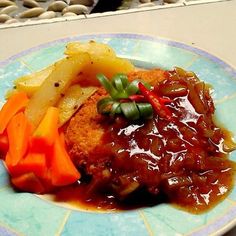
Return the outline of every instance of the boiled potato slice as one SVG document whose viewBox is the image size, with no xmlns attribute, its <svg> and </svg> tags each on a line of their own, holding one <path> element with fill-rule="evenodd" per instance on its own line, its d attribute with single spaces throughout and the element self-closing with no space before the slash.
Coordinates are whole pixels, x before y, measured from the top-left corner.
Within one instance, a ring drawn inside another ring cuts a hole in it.
<svg viewBox="0 0 236 236">
<path fill-rule="evenodd" d="M 134 70 L 134 66 L 128 60 L 116 57 L 102 56 L 91 55 L 91 64 L 86 66 L 83 70 L 77 77 L 77 82 L 84 86 L 100 86 L 100 84 L 96 77 L 97 74 L 101 73 L 105 75 L 106 77 L 110 78 L 114 75 L 118 73 L 128 73 Z"/>
<path fill-rule="evenodd" d="M 94 87 L 88 87 L 82 88 L 78 85 L 73 85 L 67 89 L 64 97 L 62 97 L 59 101 L 57 106 L 59 109 L 59 126 L 61 126 L 67 122 L 80 107 L 84 102 L 87 99 L 98 89 Z"/>
<path fill-rule="evenodd" d="M 51 65 L 44 69 L 30 74 L 28 75 L 22 76 L 15 80 L 14 83 L 16 87 L 17 90 L 22 91 L 24 91 L 30 98 L 41 85 L 43 82 L 49 75 L 52 71 L 53 70 L 53 66 Z"/>
<path fill-rule="evenodd" d="M 84 68 L 84 69 L 78 76 L 76 82 L 77 82 L 84 86 L 100 86 L 100 85 L 96 77 L 97 73 L 102 73 L 110 79 L 114 74 L 119 73 L 127 73 L 134 70 L 134 66 L 128 60 L 116 57 L 114 50 L 107 45 L 102 43 L 100 43 L 93 41 L 89 41 L 88 43 L 74 42 L 68 43 L 66 47 L 65 54 L 70 56 L 75 55 L 80 55 L 80 53 L 87 52 L 90 56 L 91 60 L 91 64 Z"/>
<path fill-rule="evenodd" d="M 58 62 L 56 62 L 53 66 L 52 72 L 50 74 L 35 93 L 30 100 L 26 108 L 26 115 L 29 120 L 33 125 L 37 126 L 43 117 L 47 109 L 51 106 L 55 106 L 62 94 L 64 94 L 66 90 L 70 85 L 75 77 L 82 71 L 84 67 L 90 63 L 90 58 L 88 54 L 84 53 L 79 55 L 81 56 L 76 56 L 62 59 Z"/>
<path fill-rule="evenodd" d="M 71 56 L 75 55 L 82 53 L 88 53 L 91 55 L 101 56 L 116 57 L 114 50 L 107 45 L 102 43 L 99 43 L 94 41 L 90 41 L 86 43 L 76 42 L 72 42 L 67 44 L 65 52 L 66 55 Z"/>
</svg>

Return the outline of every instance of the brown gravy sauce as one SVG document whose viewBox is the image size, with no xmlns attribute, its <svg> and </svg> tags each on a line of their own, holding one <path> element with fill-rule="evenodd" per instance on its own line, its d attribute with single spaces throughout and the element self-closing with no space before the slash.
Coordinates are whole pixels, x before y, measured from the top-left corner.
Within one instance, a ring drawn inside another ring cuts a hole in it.
<svg viewBox="0 0 236 236">
<path fill-rule="evenodd" d="M 224 144 L 231 141 L 231 134 L 223 128 L 215 125 L 212 117 L 214 106 L 207 90 L 201 94 L 202 98 L 200 105 L 193 102 L 194 96 L 190 95 L 193 83 L 197 84 L 196 80 L 190 81 L 186 86 L 186 82 L 183 78 L 179 83 L 188 88 L 185 92 L 176 89 L 176 93 L 169 96 L 174 101 L 166 106 L 172 111 L 173 117 L 173 121 L 168 121 L 157 116 L 152 119 L 145 121 L 130 122 L 121 117 L 116 118 L 109 130 L 104 134 L 102 147 L 97 147 L 93 154 L 93 158 L 100 159 L 99 153 L 104 151 L 104 145 L 110 153 L 115 156 L 110 167 L 111 171 L 115 170 L 113 174 L 113 180 L 120 177 L 122 171 L 125 173 L 132 173 L 131 177 L 134 181 L 138 181 L 141 186 L 146 186 L 145 188 L 141 188 L 133 193 L 124 201 L 118 200 L 112 191 L 90 192 L 90 184 L 79 182 L 75 185 L 64 188 L 56 193 L 55 200 L 58 201 L 68 202 L 75 206 L 82 207 L 89 210 L 102 210 L 109 211 L 135 209 L 141 207 L 152 206 L 160 203 L 167 202 L 193 213 L 200 213 L 209 210 L 226 197 L 229 193 L 233 186 L 233 179 L 235 167 L 234 163 L 228 159 L 228 154 L 224 149 Z M 162 96 L 166 96 L 165 85 L 170 86 L 172 82 L 167 80 L 160 84 L 156 92 Z M 202 103 L 204 106 L 204 111 L 200 112 Z M 137 170 L 134 175 L 133 170 Z"/>
</svg>

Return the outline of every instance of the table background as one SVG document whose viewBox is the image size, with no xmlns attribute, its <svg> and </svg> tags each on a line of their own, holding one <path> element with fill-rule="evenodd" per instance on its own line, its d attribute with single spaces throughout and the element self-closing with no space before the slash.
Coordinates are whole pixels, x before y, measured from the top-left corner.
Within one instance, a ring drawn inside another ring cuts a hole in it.
<svg viewBox="0 0 236 236">
<path fill-rule="evenodd" d="M 38 25 L 31 25 L 4 29 L 0 29 L 0 61 L 5 59 L 21 51 L 40 44 L 58 39 L 81 34 L 122 32 L 125 33 L 139 33 L 162 37 L 192 45 L 207 51 L 212 54 L 217 56 L 232 66 L 236 67 L 236 32 L 234 23 L 236 23 L 236 0 L 221 2 L 170 8 L 137 12 L 107 16 L 97 14 L 93 15 L 88 15 L 86 19 L 82 19 Z"/>
</svg>

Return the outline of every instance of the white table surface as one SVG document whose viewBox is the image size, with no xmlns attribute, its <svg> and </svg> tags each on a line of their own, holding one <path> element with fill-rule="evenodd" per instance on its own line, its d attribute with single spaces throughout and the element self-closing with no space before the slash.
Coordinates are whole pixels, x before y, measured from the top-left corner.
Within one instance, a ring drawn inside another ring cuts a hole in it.
<svg viewBox="0 0 236 236">
<path fill-rule="evenodd" d="M 51 41 L 57 39 L 80 34 L 95 33 L 120 32 L 137 33 L 145 34 L 167 38 L 185 43 L 205 50 L 212 54 L 217 56 L 236 68 L 236 31 L 235 27 L 236 19 L 236 0 L 222 2 L 194 5 L 172 8 L 145 11 L 111 16 L 89 17 L 85 19 L 63 22 L 58 22 L 47 24 L 26 26 L 14 28 L 0 29 L 0 61 L 5 59 L 21 51 L 45 42 Z"/>
<path fill-rule="evenodd" d="M 94 17 L 90 16 L 86 19 L 82 19 L 71 21 L 37 25 L 32 25 L 21 27 L 0 29 L 0 61 L 5 59 L 21 51 L 45 42 L 51 41 L 57 39 L 80 34 L 95 33 L 119 32 L 138 33 L 167 38 L 189 44 L 207 51 L 212 54 L 217 56 L 236 68 L 236 31 L 235 27 L 236 19 L 236 0 L 221 2 L 204 4 L 154 10 L 109 16 L 104 16 Z"/>
<path fill-rule="evenodd" d="M 40 44 L 58 39 L 80 34 L 103 33 L 136 33 L 162 37 L 185 43 L 203 49 L 220 58 L 229 64 L 236 68 L 236 0 L 221 2 L 187 6 L 138 12 L 134 12 L 126 14 L 121 14 L 106 16 L 99 15 L 95 17 L 91 15 L 87 18 L 70 21 L 58 22 L 46 24 L 0 29 L 0 61 L 4 60 L 13 55 L 26 49 L 36 46 Z M 225 235 L 229 236 L 236 235 L 236 228 Z"/>
</svg>

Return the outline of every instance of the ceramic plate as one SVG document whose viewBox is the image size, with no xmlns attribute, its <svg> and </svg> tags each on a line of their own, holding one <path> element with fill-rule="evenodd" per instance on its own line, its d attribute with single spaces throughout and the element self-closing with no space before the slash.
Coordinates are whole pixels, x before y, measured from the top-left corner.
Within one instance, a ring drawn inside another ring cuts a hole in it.
<svg viewBox="0 0 236 236">
<path fill-rule="evenodd" d="M 154 207 L 116 213 L 104 213 L 86 212 L 65 207 L 43 199 L 36 195 L 27 193 L 17 193 L 13 191 L 8 182 L 8 176 L 1 161 L 0 164 L 0 236 L 13 235 L 50 236 L 54 235 L 73 236 L 77 235 L 84 236 L 94 235 L 99 236 L 111 235 L 116 236 L 122 236 L 171 235 L 202 235 L 221 234 L 233 226 L 236 222 L 236 187 L 226 199 L 209 212 L 197 216 L 174 208 L 167 204 L 161 204 Z M 213 97 L 216 105 L 217 116 L 222 123 L 236 135 L 236 70 L 219 59 L 199 49 L 176 42 L 164 39 L 154 38 L 148 36 L 129 34 L 104 34 L 100 35 L 86 35 L 63 39 L 35 47 L 12 57 L 0 64 L 0 100 L 3 104 L 5 91 L 12 86 L 12 81 L 22 75 L 36 71 L 63 57 L 64 48 L 67 42 L 76 40 L 83 41 L 94 40 L 109 44 L 120 57 L 131 59 L 136 66 L 149 68 L 158 67 L 169 69 L 178 66 L 193 71 L 203 80 L 213 85 L 214 89 Z M 236 160 L 236 152 L 231 154 L 231 159 Z"/>
</svg>

